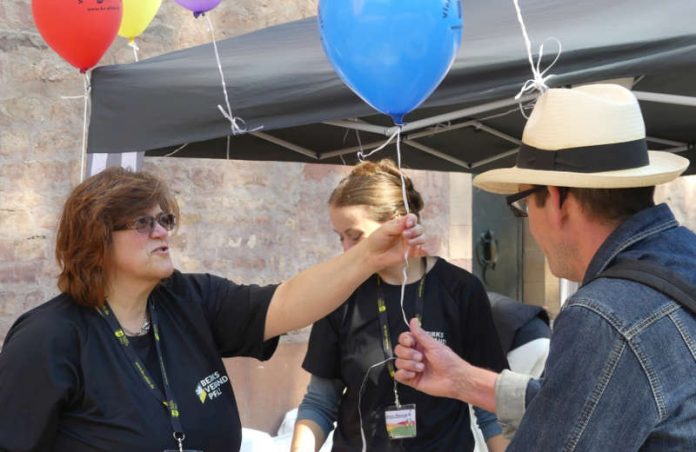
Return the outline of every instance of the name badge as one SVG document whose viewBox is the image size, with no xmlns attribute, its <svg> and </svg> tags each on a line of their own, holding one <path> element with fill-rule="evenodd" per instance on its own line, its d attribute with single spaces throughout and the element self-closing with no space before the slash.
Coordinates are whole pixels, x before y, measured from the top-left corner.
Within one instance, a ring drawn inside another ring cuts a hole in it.
<svg viewBox="0 0 696 452">
<path fill-rule="evenodd" d="M 393 406 L 387 407 L 385 411 L 385 420 L 387 432 L 391 440 L 392 439 L 397 439 L 412 438 L 416 437 L 417 432 L 416 427 L 416 404 L 404 404 L 399 407 Z"/>
</svg>

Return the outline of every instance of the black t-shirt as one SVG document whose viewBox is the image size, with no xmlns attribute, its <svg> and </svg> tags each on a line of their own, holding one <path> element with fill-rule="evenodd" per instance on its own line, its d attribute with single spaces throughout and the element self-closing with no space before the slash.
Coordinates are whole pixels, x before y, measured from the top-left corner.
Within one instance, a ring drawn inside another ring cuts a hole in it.
<svg viewBox="0 0 696 452">
<path fill-rule="evenodd" d="M 337 426 L 334 436 L 334 451 L 357 451 L 362 447 L 358 409 L 358 391 L 369 367 L 385 359 L 381 338 L 377 306 L 377 280 L 374 276 L 360 286 L 342 306 L 313 326 L 308 349 L 303 365 L 306 370 L 319 377 L 342 380 L 347 388 L 340 401 Z M 494 326 L 486 293 L 480 281 L 468 272 L 439 258 L 426 277 L 422 320 L 424 329 L 472 364 L 496 371 L 506 368 L 507 364 Z M 403 385 L 398 385 L 400 403 L 416 403 L 417 438 L 391 441 L 387 436 L 384 417 L 385 407 L 394 405 L 393 381 L 389 375 L 388 368 L 384 365 L 370 371 L 362 396 L 361 409 L 368 450 L 381 451 L 403 450 L 424 451 L 471 451 L 475 444 L 470 428 L 468 407 L 465 403 L 451 399 L 430 396 Z M 393 346 L 397 344 L 399 334 L 407 330 L 400 308 L 400 286 L 382 283 L 387 309 L 390 335 Z M 414 317 L 419 282 L 406 285 L 404 303 L 407 319 Z"/>
<path fill-rule="evenodd" d="M 107 451 L 159 451 L 176 448 L 168 411 L 144 383 L 106 322 L 95 309 L 78 306 L 65 295 L 61 295 L 21 316 L 9 331 L 0 358 L 0 450 Z M 238 450 L 241 443 L 241 427 L 235 399 L 221 357 L 244 356 L 268 359 L 275 350 L 277 339 L 263 341 L 266 314 L 275 287 L 242 286 L 212 275 L 192 275 L 176 272 L 152 291 L 151 300 L 156 304 L 163 357 L 172 390 L 177 402 L 185 435 L 184 448 L 224 452 Z M 152 337 L 134 338 L 133 346 L 161 388 L 162 380 Z"/>
</svg>

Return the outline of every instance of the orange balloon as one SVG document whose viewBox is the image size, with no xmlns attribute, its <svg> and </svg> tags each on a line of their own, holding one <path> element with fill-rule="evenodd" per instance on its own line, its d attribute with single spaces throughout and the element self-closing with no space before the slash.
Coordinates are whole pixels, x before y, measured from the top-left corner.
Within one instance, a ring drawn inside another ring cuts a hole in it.
<svg viewBox="0 0 696 452">
<path fill-rule="evenodd" d="M 84 72 L 96 65 L 115 38 L 122 18 L 122 0 L 32 0 L 32 10 L 35 23 L 39 32 L 48 45 L 69 63 Z"/>
</svg>

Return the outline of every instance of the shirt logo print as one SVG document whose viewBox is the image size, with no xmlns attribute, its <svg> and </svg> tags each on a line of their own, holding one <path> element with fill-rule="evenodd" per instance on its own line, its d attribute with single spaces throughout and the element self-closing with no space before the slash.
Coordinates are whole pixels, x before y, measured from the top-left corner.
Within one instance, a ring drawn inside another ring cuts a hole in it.
<svg viewBox="0 0 696 452">
<path fill-rule="evenodd" d="M 445 345 L 447 345 L 447 339 L 445 333 L 446 332 L 434 331 L 427 331 L 430 336 L 437 341 Z"/>
<path fill-rule="evenodd" d="M 199 381 L 195 389 L 195 392 L 202 405 L 208 400 L 214 399 L 222 395 L 222 389 L 221 387 L 229 381 L 228 376 L 222 375 L 217 371 L 216 371 Z"/>
</svg>

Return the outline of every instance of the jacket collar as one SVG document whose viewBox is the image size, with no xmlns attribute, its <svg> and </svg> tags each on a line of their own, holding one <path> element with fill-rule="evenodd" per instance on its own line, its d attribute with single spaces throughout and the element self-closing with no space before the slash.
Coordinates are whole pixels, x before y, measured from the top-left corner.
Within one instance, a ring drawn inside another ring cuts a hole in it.
<svg viewBox="0 0 696 452">
<path fill-rule="evenodd" d="M 666 204 L 660 204 L 641 211 L 628 218 L 614 230 L 600 247 L 592 259 L 584 277 L 583 283 L 593 278 L 607 268 L 617 255 L 634 244 L 646 238 L 665 230 L 677 227 L 678 223 L 670 209 Z"/>
</svg>

